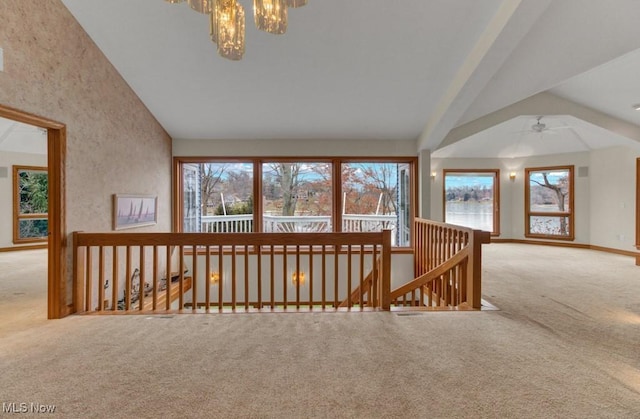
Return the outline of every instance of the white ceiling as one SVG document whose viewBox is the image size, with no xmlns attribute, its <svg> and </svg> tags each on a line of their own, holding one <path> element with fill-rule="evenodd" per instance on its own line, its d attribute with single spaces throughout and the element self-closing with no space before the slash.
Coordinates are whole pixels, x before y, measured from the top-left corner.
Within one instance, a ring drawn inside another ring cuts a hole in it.
<svg viewBox="0 0 640 419">
<path fill-rule="evenodd" d="M 178 139 L 286 139 L 311 140 L 334 139 L 369 139 L 416 140 L 417 149 L 438 149 L 449 130 L 546 91 L 640 126 L 640 112 L 632 111 L 631 104 L 640 102 L 640 39 L 637 22 L 640 18 L 640 0 L 559 0 L 367 0 L 309 0 L 308 6 L 290 10 L 288 33 L 278 36 L 259 32 L 253 27 L 251 0 L 240 0 L 247 12 L 247 47 L 244 59 L 235 63 L 218 57 L 208 35 L 208 18 L 189 9 L 186 3 L 173 5 L 161 0 L 61 0 L 170 135 Z M 535 115 L 523 115 L 462 140 L 446 153 L 480 156 L 492 147 L 496 155 L 538 151 L 541 138 L 513 137 L 513 133 L 531 125 Z M 555 115 L 552 123 L 576 127 L 561 134 L 574 140 L 549 141 L 541 153 L 563 152 L 570 141 L 579 149 L 612 145 L 623 140 L 586 121 Z"/>
<path fill-rule="evenodd" d="M 6 119 L 0 117 L 0 152 L 28 153 L 33 154 L 40 154 L 42 155 L 47 153 L 47 139 L 46 130 L 41 128 Z"/>
</svg>

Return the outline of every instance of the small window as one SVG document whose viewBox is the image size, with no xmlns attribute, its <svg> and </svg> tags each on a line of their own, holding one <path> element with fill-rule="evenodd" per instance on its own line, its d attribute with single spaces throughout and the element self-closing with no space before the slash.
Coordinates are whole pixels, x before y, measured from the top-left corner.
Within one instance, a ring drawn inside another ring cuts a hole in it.
<svg viewBox="0 0 640 419">
<path fill-rule="evenodd" d="M 444 171 L 444 221 L 448 223 L 491 232 L 494 235 L 499 235 L 500 222 L 499 217 L 499 170 L 495 169 L 489 170 L 448 170 Z"/>
<path fill-rule="evenodd" d="M 573 195 L 574 185 L 574 166 L 558 166 L 560 167 L 536 168 L 525 168 L 526 177 L 525 182 L 525 233 L 525 237 L 570 240 L 574 240 L 574 211 L 573 207 L 574 199 Z"/>
<path fill-rule="evenodd" d="M 42 242 L 47 240 L 48 232 L 48 175 L 46 167 L 21 166 L 13 166 L 14 188 L 14 235 L 13 242 L 17 244 L 21 243 Z"/>
</svg>

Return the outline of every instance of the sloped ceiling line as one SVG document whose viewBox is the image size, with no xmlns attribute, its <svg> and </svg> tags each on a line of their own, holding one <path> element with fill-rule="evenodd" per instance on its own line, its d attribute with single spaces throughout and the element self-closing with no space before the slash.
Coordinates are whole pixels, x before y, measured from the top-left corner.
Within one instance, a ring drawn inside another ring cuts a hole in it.
<svg viewBox="0 0 640 419">
<path fill-rule="evenodd" d="M 552 0 L 537 0 L 533 2 L 529 0 L 505 0 L 502 4 L 469 54 L 432 114 L 418 140 L 418 150 L 427 149 L 435 150 L 448 133 L 452 129 L 504 62 L 540 16 L 550 4 Z"/>
<path fill-rule="evenodd" d="M 543 92 L 455 128 L 451 130 L 442 142 L 439 148 L 450 145 L 509 120 L 524 115 L 570 115 L 632 140 L 640 142 L 640 127 L 578 104 L 547 92 Z"/>
</svg>

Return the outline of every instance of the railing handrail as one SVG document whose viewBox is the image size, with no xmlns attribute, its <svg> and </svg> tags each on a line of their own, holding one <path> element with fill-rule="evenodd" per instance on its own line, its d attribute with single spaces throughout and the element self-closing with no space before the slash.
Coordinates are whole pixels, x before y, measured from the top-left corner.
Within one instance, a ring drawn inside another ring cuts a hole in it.
<svg viewBox="0 0 640 419">
<path fill-rule="evenodd" d="M 366 245 L 383 244 L 381 232 L 309 233 L 171 233 L 97 233 L 75 232 L 74 237 L 74 246 L 167 246 L 205 246 L 232 245 L 241 246 L 245 245 L 252 246 L 261 245 L 265 246 L 300 245 Z"/>
</svg>

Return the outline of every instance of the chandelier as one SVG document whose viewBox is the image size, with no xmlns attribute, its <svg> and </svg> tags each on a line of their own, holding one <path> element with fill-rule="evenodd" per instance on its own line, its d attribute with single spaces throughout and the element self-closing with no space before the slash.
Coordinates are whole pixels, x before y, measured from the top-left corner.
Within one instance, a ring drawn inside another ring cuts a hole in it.
<svg viewBox="0 0 640 419">
<path fill-rule="evenodd" d="M 193 10 L 200 13 L 210 15 L 210 38 L 217 46 L 218 55 L 231 60 L 241 60 L 245 51 L 245 12 L 243 6 L 236 0 L 164 0 L 172 4 L 182 3 L 186 1 Z M 286 32 L 289 7 L 295 8 L 307 5 L 307 0 L 253 0 L 254 22 L 258 29 L 273 34 L 282 34 Z"/>
</svg>

